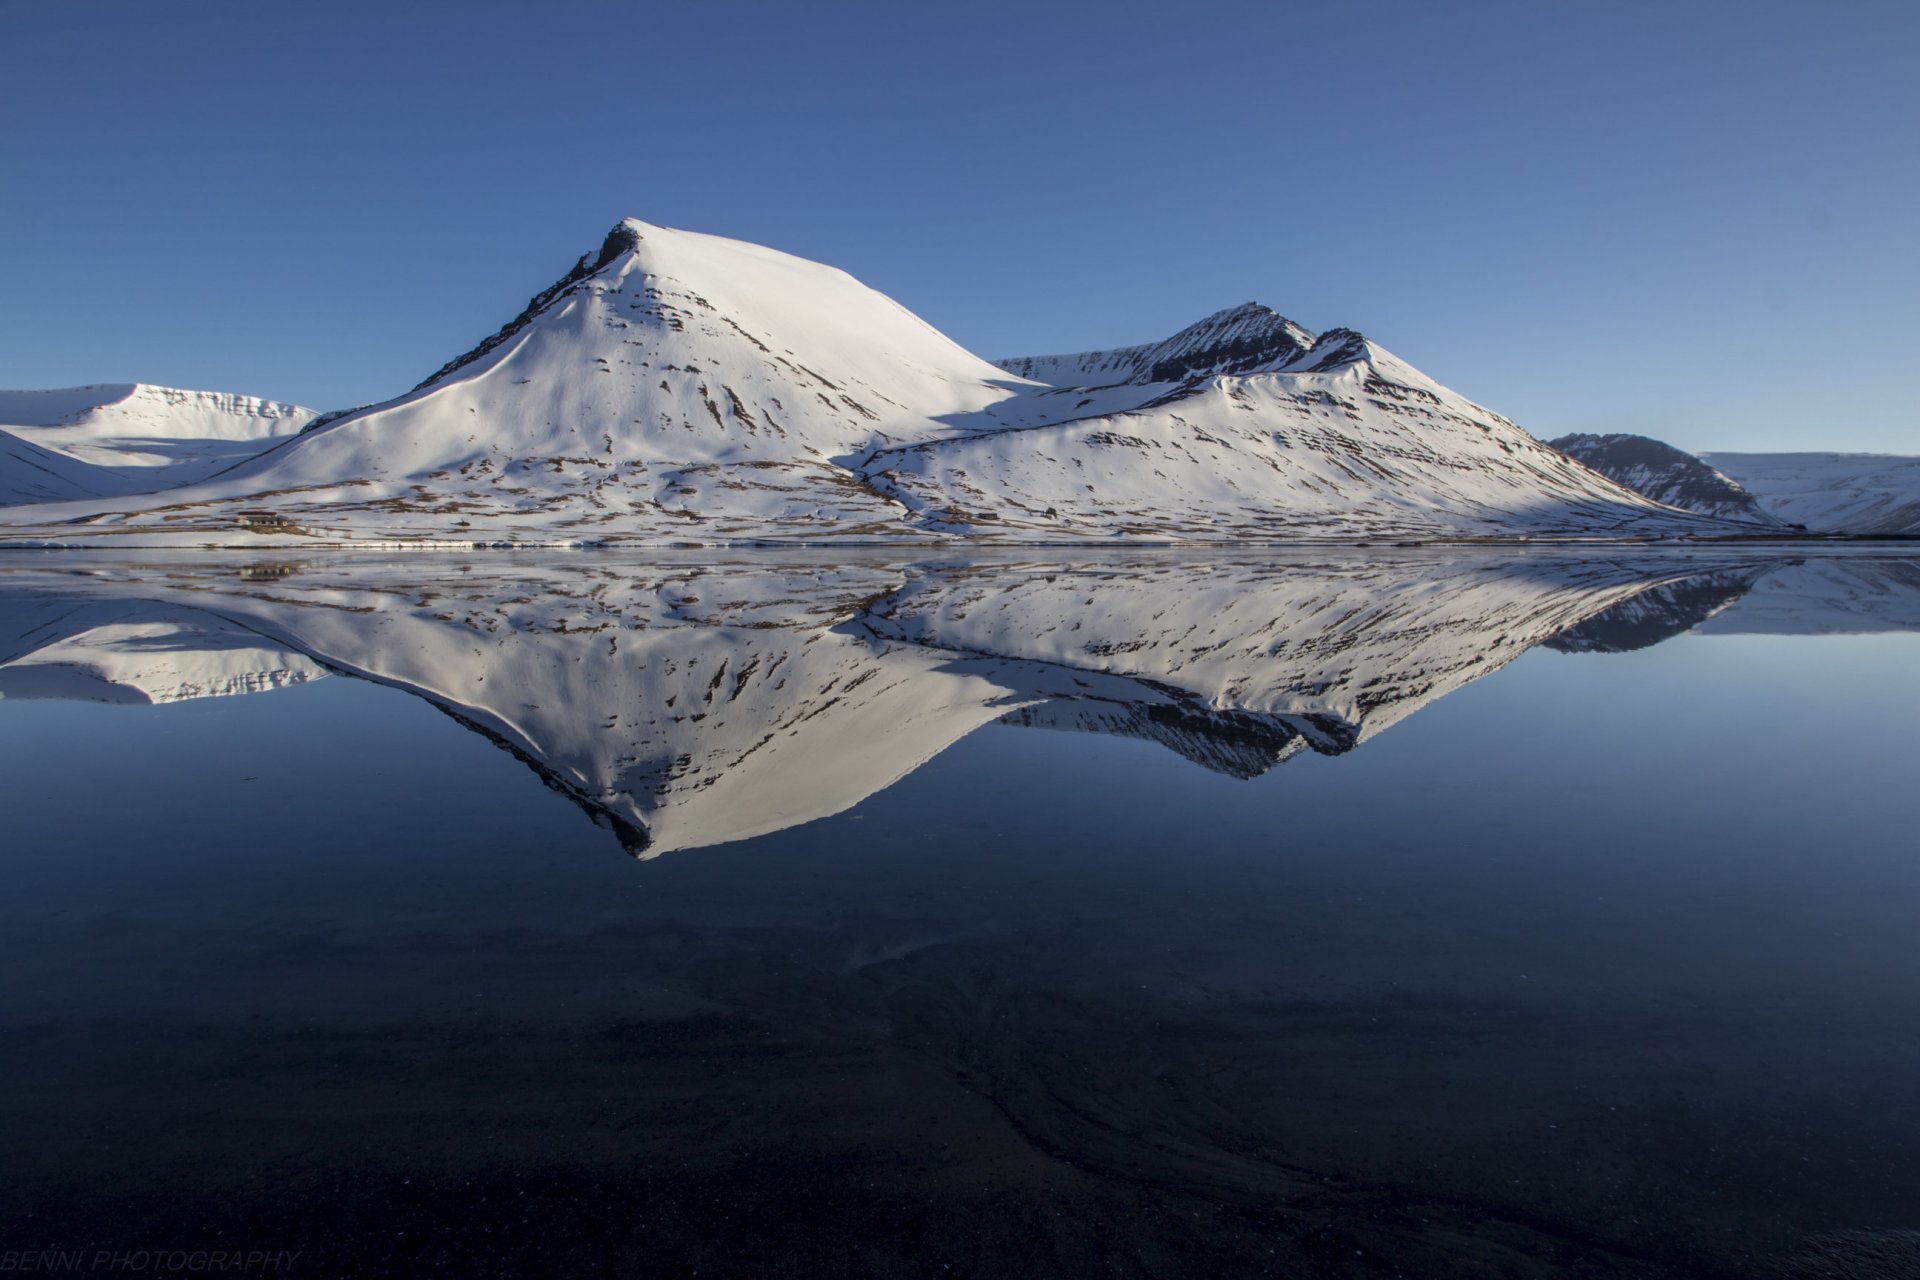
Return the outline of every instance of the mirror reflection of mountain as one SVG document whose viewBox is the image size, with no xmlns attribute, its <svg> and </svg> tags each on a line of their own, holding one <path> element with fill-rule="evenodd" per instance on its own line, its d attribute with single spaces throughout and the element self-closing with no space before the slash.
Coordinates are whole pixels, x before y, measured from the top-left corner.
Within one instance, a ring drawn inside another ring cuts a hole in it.
<svg viewBox="0 0 1920 1280">
<path fill-rule="evenodd" d="M 1849 634 L 1920 630 L 1920 560 L 1908 556 L 1862 554 L 1808 558 L 1785 557 L 1705 572 L 1650 587 L 1544 642 L 1546 647 L 1565 652 L 1625 652 L 1648 647 L 1692 630 L 1707 634 Z"/>
<path fill-rule="evenodd" d="M 1624 652 L 1646 648 L 1691 630 L 1740 601 L 1771 568 L 1762 564 L 1703 573 L 1649 588 L 1544 641 L 1546 647 L 1564 652 Z"/>
<path fill-rule="evenodd" d="M 1920 557 L 1894 555 L 1798 558 L 1775 567 L 1757 579 L 1737 605 L 1699 623 L 1699 629 L 1706 634 L 1853 634 L 1920 630 Z"/>
<path fill-rule="evenodd" d="M 988 723 L 1139 737 L 1231 777 L 1254 777 L 1303 750 L 1339 754 L 1542 642 L 1573 650 L 1636 648 L 1714 617 L 1772 573 L 1793 570 L 1807 584 L 1871 583 L 1913 613 L 1920 579 L 1912 562 L 1845 562 L 1841 569 L 1615 552 L 1578 555 L 1472 551 L 1197 559 L 1149 555 L 1061 564 L 1006 560 L 931 563 L 818 556 L 637 563 L 621 557 L 350 560 L 236 572 L 229 562 L 166 566 L 88 563 L 85 573 L 21 567 L 0 575 L 7 635 L 0 636 L 0 694 L 153 701 L 299 684 L 331 669 L 419 695 L 517 755 L 644 855 L 741 840 L 846 810 Z"/>
<path fill-rule="evenodd" d="M 193 607 L 139 599 L 77 599 L 54 595 L 9 595 L 6 599 L 6 626 L 0 630 L 0 698 L 54 698 L 112 703 L 157 704 L 260 692 L 306 683 L 327 674 L 322 666 L 303 654 L 264 639 L 258 632 Z"/>
</svg>

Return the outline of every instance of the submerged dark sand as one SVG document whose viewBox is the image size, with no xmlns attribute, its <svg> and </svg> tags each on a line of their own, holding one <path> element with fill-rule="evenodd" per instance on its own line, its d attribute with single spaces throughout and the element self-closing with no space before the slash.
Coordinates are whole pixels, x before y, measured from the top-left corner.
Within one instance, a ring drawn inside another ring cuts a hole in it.
<svg viewBox="0 0 1920 1280">
<path fill-rule="evenodd" d="M 1791 996 L 1724 1009 L 1566 989 L 1463 990 L 1462 973 L 1366 960 L 1367 939 L 1329 939 L 1312 905 L 1276 912 L 1261 902 L 1214 924 L 1174 893 L 1154 921 L 1047 903 L 987 922 L 927 900 L 778 908 L 791 922 L 755 921 L 713 901 L 582 933 L 409 934 L 378 939 L 100 935 L 102 949 L 167 957 L 178 1008 L 10 1029 L 5 1094 L 7 1245 L 301 1249 L 301 1274 L 649 1274 L 1912 1275 L 1917 1061 L 1889 1058 L 1886 1026 Z M 1000 860 L 959 905 L 977 909 L 1023 887 Z M 1388 971 L 1359 990 L 1320 967 L 1335 961 Z"/>
</svg>

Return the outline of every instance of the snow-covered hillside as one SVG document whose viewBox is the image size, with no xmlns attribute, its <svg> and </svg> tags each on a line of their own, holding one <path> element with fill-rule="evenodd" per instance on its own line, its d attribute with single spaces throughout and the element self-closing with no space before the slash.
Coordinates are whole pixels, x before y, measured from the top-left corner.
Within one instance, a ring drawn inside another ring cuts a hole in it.
<svg viewBox="0 0 1920 1280">
<path fill-rule="evenodd" d="M 57 502 L 130 492 L 132 487 L 117 471 L 96 467 L 0 430 L 0 505 Z"/>
<path fill-rule="evenodd" d="M 998 361 L 999 366 L 1021 377 L 1063 387 L 1088 387 L 1124 383 L 1173 383 L 1214 373 L 1233 373 L 1280 368 L 1313 346 L 1317 336 L 1260 303 L 1248 303 L 1209 316 L 1160 343 L 1066 355 L 1017 357 Z"/>
<path fill-rule="evenodd" d="M 1335 329 L 1273 370 L 1203 376 L 1176 385 L 1151 384 L 1157 393 L 1140 406 L 1054 425 L 897 447 L 875 455 L 866 468 L 870 482 L 911 509 L 922 526 L 960 530 L 1074 531 L 1092 537 L 1126 534 L 1184 539 L 1586 535 L 1603 537 L 1724 531 L 1725 525 L 1654 504 L 1548 448 L 1513 424 L 1449 391 L 1358 334 Z"/>
<path fill-rule="evenodd" d="M 1862 534 L 1920 534 L 1920 456 L 1828 453 L 1741 453 L 1716 451 L 1700 455 L 1701 459 L 1741 483 L 1775 518 L 1816 531 Z"/>
<path fill-rule="evenodd" d="M 300 406 L 229 393 L 185 390 L 141 384 L 108 384 L 52 390 L 0 390 L 0 431 L 39 450 L 70 460 L 56 492 L 42 492 L 32 473 L 37 467 L 0 442 L 0 503 L 22 503 L 151 492 L 199 481 L 295 436 L 316 414 Z"/>
<path fill-rule="evenodd" d="M 1349 330 L 1316 336 L 1257 304 L 1229 309 L 1161 343 L 1078 362 L 1059 386 L 1015 376 L 966 352 L 905 310 L 842 272 L 754 245 L 627 220 L 503 329 L 395 401 L 325 418 L 291 443 L 158 503 L 133 498 L 0 515 L 0 536 L 142 545 L 242 541 L 743 541 L 761 539 L 989 537 L 1022 540 L 1671 535 L 1717 532 L 1716 522 L 1656 505 L 1547 449 L 1510 422 L 1455 395 Z M 1058 379 L 1064 357 L 1031 366 Z"/>
<path fill-rule="evenodd" d="M 1551 446 L 1631 489 L 1665 504 L 1721 518 L 1774 528 L 1783 527 L 1780 521 L 1767 513 L 1746 489 L 1696 456 L 1650 437 L 1620 433 L 1602 435 L 1575 433 L 1548 442 Z"/>
</svg>

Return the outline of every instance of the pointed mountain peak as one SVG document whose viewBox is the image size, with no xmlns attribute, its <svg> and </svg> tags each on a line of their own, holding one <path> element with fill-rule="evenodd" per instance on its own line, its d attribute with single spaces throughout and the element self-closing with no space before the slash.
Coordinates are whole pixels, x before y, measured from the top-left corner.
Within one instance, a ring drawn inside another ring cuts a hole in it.
<svg viewBox="0 0 1920 1280">
<path fill-rule="evenodd" d="M 1212 314 L 1146 351 L 1134 381 L 1169 382 L 1222 373 L 1243 373 L 1281 367 L 1314 345 L 1314 334 L 1261 303 L 1249 302 Z"/>
<path fill-rule="evenodd" d="M 1009 358 L 997 362 L 1000 367 L 1021 376 L 1056 385 L 1102 385 L 1183 382 L 1215 374 L 1256 372 L 1281 368 L 1313 347 L 1316 335 L 1262 303 L 1248 302 L 1213 313 L 1159 343 L 1067 355 Z"/>
<path fill-rule="evenodd" d="M 580 263 L 590 272 L 602 269 L 617 259 L 621 254 L 638 249 L 648 232 L 658 230 L 655 226 L 635 218 L 626 218 L 609 230 L 598 253 L 590 265 L 584 256 Z"/>
<path fill-rule="evenodd" d="M 1290 371 L 1302 372 L 1330 370 L 1341 366 L 1369 360 L 1377 360 L 1381 353 L 1373 343 L 1358 331 L 1345 328 L 1337 328 L 1326 331 L 1313 341 Z"/>
<path fill-rule="evenodd" d="M 638 250 L 646 232 L 657 228 L 638 219 L 628 218 L 618 223 L 607 233 L 598 252 L 583 255 L 566 275 L 533 297 L 518 316 L 472 349 L 444 365 L 412 389 L 417 392 L 476 362 L 526 327 L 533 319 L 574 285 L 609 266 L 626 254 Z"/>
</svg>

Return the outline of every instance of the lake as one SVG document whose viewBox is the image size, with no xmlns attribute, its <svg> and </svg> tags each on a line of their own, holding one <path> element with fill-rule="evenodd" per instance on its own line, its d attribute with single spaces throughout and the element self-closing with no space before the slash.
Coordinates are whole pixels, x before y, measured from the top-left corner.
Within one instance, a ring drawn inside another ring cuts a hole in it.
<svg viewBox="0 0 1920 1280">
<path fill-rule="evenodd" d="M 1920 1275 L 1920 559 L 1868 546 L 1816 554 L 1724 546 L 994 553 L 946 551 L 91 556 L 10 552 L 0 562 L 0 794 L 6 829 L 0 931 L 0 1258 L 81 1272 L 105 1255 L 274 1254 L 288 1275 L 1079 1275 L 1869 1277 Z"/>
</svg>

